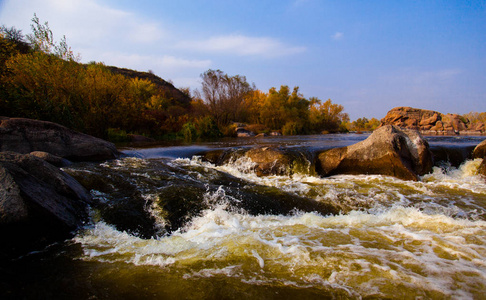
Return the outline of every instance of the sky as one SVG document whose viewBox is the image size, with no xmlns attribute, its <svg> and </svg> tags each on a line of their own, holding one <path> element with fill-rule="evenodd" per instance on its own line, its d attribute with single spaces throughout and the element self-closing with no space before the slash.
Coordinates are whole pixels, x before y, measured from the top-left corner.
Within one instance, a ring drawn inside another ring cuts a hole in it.
<svg viewBox="0 0 486 300">
<path fill-rule="evenodd" d="M 297 86 L 305 98 L 315 97 L 342 105 L 352 121 L 361 117 L 382 119 L 390 109 L 399 106 L 408 106 L 448 113 L 464 114 L 473 111 L 486 112 L 486 1 L 424 0 L 195 0 L 11 0 L 0 0 L 0 24 L 21 29 L 24 34 L 31 34 L 30 23 L 35 13 L 42 23 L 47 20 L 57 42 L 64 36 L 74 52 L 80 54 L 82 62 L 94 61 L 140 71 L 150 71 L 179 87 L 200 88 L 200 74 L 210 69 L 219 69 L 230 75 L 242 75 L 259 89 L 266 92 L 272 87 L 287 85 L 292 88 Z"/>
</svg>

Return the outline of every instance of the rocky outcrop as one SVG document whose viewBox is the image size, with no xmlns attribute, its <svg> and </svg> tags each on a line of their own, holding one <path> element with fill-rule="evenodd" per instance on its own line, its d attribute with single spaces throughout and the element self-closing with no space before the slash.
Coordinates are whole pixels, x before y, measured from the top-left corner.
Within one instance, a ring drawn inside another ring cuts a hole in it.
<svg viewBox="0 0 486 300">
<path fill-rule="evenodd" d="M 459 115 L 455 114 L 445 114 L 435 111 L 406 107 L 396 107 L 389 111 L 385 117 L 381 121 L 381 126 L 392 125 L 404 128 L 419 130 L 424 134 L 434 134 L 449 135 L 458 134 L 479 135 L 484 133 L 485 124 L 481 123 L 473 123 Z"/>
<path fill-rule="evenodd" d="M 44 246 L 48 243 L 68 236 L 70 232 L 80 226 L 87 216 L 86 208 L 91 198 L 88 192 L 75 180 L 70 176 L 56 167 L 33 155 L 10 152 L 0 152 L 0 234 L 2 238 L 0 249 L 0 254 L 21 252 Z"/>
<path fill-rule="evenodd" d="M 396 126 L 387 125 L 376 130 L 366 140 L 347 147 L 331 149 L 320 153 L 316 165 L 317 172 L 323 176 L 329 176 L 339 174 L 377 174 L 393 176 L 406 180 L 417 180 L 419 175 L 423 175 L 431 171 L 433 164 L 433 159 L 427 142 L 416 130 L 402 129 Z"/>
<path fill-rule="evenodd" d="M 43 151 L 73 161 L 98 161 L 116 158 L 119 154 L 114 144 L 108 142 L 101 139 L 77 132 L 55 123 L 43 121 L 21 118 L 14 118 L 0 117 L 0 151 L 10 151 L 25 154 L 35 151 Z"/>
</svg>

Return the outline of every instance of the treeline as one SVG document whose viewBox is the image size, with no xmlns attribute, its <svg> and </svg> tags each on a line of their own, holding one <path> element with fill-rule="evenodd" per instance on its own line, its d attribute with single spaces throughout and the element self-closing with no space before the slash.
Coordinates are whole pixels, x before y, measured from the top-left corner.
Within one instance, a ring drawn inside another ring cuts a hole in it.
<svg viewBox="0 0 486 300">
<path fill-rule="evenodd" d="M 47 23 L 41 24 L 38 18 L 34 16 L 32 28 L 33 34 L 27 36 L 28 42 L 25 42 L 22 33 L 14 28 L 2 27 L 0 41 L 1 48 L 0 57 L 0 114 L 15 117 L 24 117 L 51 121 L 62 124 L 73 129 L 103 138 L 110 138 L 109 134 L 120 132 L 130 132 L 158 136 L 162 136 L 180 131 L 182 127 L 189 119 L 190 100 L 186 95 L 187 101 L 181 101 L 148 79 L 127 77 L 119 72 L 114 72 L 101 63 L 81 64 L 66 43 L 65 37 L 57 44 Z"/>
<path fill-rule="evenodd" d="M 211 138 L 235 134 L 235 123 L 250 124 L 256 132 L 278 131 L 288 135 L 347 131 L 350 127 L 349 118 L 341 105 L 313 98 L 305 99 L 298 87 L 290 88 L 284 85 L 278 89 L 272 88 L 267 92 L 260 91 L 253 85 L 249 84 L 244 76 L 230 76 L 219 70 L 209 70 L 201 75 L 202 87 L 191 95 L 189 89 L 177 90 L 169 83 L 152 74 L 106 66 L 100 63 L 81 64 L 68 46 L 65 38 L 56 44 L 47 22 L 42 24 L 34 14 L 31 34 L 24 37 L 21 31 L 3 26 L 0 31 L 0 114 L 12 117 L 24 117 L 52 121 L 95 136 L 115 140 L 129 133 L 141 134 L 157 138 L 180 137 L 192 140 L 199 138 Z"/>
<path fill-rule="evenodd" d="M 196 116 L 209 115 L 226 134 L 234 133 L 233 127 L 235 122 L 253 124 L 252 128 L 258 132 L 273 131 L 280 131 L 285 135 L 319 133 L 323 131 L 337 132 L 347 130 L 343 125 L 350 120 L 342 105 L 333 104 L 330 99 L 324 102 L 316 98 L 305 99 L 299 91 L 299 87 L 294 87 L 292 91 L 288 86 L 282 85 L 279 90 L 272 88 L 266 93 L 259 90 L 249 84 L 244 76 L 230 76 L 219 70 L 209 70 L 201 75 L 202 83 L 201 91 L 196 91 L 193 103 L 194 110 Z"/>
</svg>

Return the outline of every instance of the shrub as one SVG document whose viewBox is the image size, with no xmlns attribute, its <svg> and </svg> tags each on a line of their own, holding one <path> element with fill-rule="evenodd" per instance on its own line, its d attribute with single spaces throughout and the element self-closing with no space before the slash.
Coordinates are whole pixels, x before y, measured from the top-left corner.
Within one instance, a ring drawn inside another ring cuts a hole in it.
<svg viewBox="0 0 486 300">
<path fill-rule="evenodd" d="M 192 122 L 188 122 L 183 125 L 181 130 L 180 133 L 183 136 L 184 140 L 188 142 L 196 140 L 198 137 L 197 131 L 193 123 Z"/>
<path fill-rule="evenodd" d="M 282 134 L 285 135 L 294 135 L 301 134 L 303 131 L 303 126 L 300 122 L 290 121 L 291 122 L 287 122 L 282 128 Z"/>
</svg>

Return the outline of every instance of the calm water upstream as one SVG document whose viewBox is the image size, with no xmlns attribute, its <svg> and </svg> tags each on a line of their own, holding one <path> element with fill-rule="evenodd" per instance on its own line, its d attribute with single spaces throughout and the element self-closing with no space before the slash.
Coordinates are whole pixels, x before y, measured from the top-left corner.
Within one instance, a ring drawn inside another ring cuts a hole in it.
<svg viewBox="0 0 486 300">
<path fill-rule="evenodd" d="M 468 160 L 456 168 L 445 162 L 416 182 L 375 175 L 319 177 L 313 172 L 311 158 L 314 151 L 353 144 L 368 137 L 364 135 L 324 135 L 320 136 L 281 137 L 260 139 L 234 139 L 211 143 L 143 149 L 124 149 L 127 157 L 98 164 L 76 164 L 64 169 L 90 189 L 95 201 L 91 211 L 92 221 L 76 234 L 74 238 L 12 261 L 1 276 L 0 298 L 119 299 L 443 299 L 486 299 L 486 179 L 475 174 L 479 160 Z M 293 176 L 257 177 L 251 170 L 251 162 L 240 159 L 219 167 L 201 160 L 198 154 L 211 149 L 223 149 L 253 146 L 256 141 L 262 145 L 273 145 L 294 149 L 310 160 Z M 429 137 L 431 147 L 455 148 L 461 151 L 477 145 L 485 137 Z"/>
</svg>

